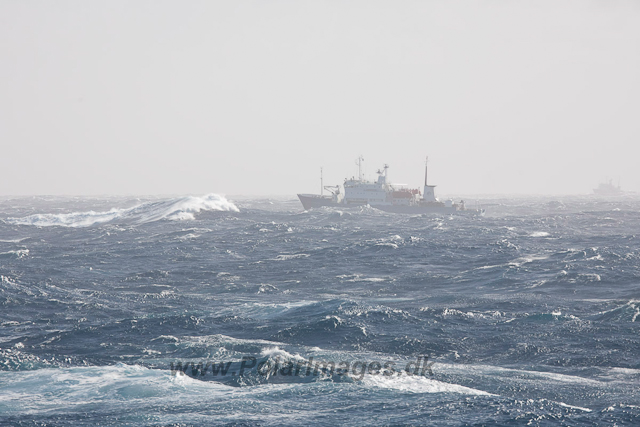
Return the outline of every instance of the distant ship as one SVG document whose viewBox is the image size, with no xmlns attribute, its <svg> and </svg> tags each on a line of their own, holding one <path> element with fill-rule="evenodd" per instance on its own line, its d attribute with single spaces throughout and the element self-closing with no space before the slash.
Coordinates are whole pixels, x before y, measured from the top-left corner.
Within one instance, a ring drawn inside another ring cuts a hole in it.
<svg viewBox="0 0 640 427">
<path fill-rule="evenodd" d="M 361 155 L 357 160 L 358 168 L 358 178 L 345 179 L 343 184 L 344 194 L 339 185 L 333 186 L 324 186 L 321 179 L 321 189 L 329 191 L 331 195 L 303 194 L 297 194 L 305 210 L 323 207 L 336 207 L 343 208 L 363 206 L 367 205 L 386 212 L 408 214 L 442 213 L 444 214 L 465 212 L 479 214 L 483 214 L 485 210 L 467 209 L 463 200 L 457 203 L 452 200 L 440 201 L 435 196 L 435 185 L 427 184 L 428 170 L 428 162 L 425 167 L 425 180 L 423 192 L 418 189 L 409 189 L 402 185 L 392 184 L 388 181 L 387 172 L 389 167 L 386 163 L 381 170 L 377 171 L 378 177 L 376 181 L 369 181 L 364 178 L 362 172 L 362 164 L 364 160 Z"/>
<path fill-rule="evenodd" d="M 607 181 L 609 182 L 604 182 L 599 184 L 598 188 L 593 189 L 594 194 L 606 196 L 619 195 L 623 194 L 620 185 L 616 186 L 612 184 L 612 180 Z"/>
</svg>

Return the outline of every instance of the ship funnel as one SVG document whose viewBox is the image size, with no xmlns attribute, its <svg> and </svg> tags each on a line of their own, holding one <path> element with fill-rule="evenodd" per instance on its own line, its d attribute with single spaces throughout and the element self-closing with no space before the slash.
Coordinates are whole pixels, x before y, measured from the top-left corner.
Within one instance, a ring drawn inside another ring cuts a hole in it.
<svg viewBox="0 0 640 427">
<path fill-rule="evenodd" d="M 425 177 L 423 197 L 423 201 L 428 202 L 437 202 L 437 200 L 435 196 L 435 185 L 428 185 L 427 183 L 428 171 L 428 156 L 426 157 L 425 166 Z"/>
<path fill-rule="evenodd" d="M 437 202 L 437 200 L 435 196 L 435 185 L 425 185 L 424 188 L 423 196 L 423 200 L 426 202 Z"/>
</svg>

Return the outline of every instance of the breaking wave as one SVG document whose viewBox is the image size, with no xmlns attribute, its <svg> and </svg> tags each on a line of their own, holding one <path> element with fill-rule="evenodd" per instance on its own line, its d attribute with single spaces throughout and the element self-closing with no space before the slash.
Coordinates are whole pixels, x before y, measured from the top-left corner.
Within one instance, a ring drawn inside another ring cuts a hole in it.
<svg viewBox="0 0 640 427">
<path fill-rule="evenodd" d="M 188 196 L 153 202 L 148 202 L 129 208 L 114 208 L 108 211 L 98 212 L 92 211 L 76 212 L 61 214 L 35 214 L 20 218 L 6 218 L 7 223 L 17 225 L 29 225 L 41 227 L 57 226 L 70 227 L 89 227 L 95 225 L 117 221 L 138 224 L 152 222 L 164 219 L 173 220 L 195 220 L 194 214 L 204 211 L 229 211 L 238 212 L 236 205 L 229 201 L 223 196 L 215 194 L 209 194 L 201 197 Z"/>
</svg>

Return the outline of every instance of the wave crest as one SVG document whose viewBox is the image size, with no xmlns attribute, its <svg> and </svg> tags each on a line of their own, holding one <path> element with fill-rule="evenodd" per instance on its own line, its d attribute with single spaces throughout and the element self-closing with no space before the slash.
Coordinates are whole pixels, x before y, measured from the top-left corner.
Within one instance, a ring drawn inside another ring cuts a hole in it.
<svg viewBox="0 0 640 427">
<path fill-rule="evenodd" d="M 229 201 L 223 196 L 216 194 L 209 194 L 201 197 L 188 196 L 153 202 L 147 202 L 127 209 L 115 208 L 108 211 L 98 212 L 92 211 L 76 212 L 61 214 L 35 214 L 20 218 L 6 218 L 7 223 L 17 225 L 29 225 L 41 227 L 57 226 L 70 227 L 87 227 L 99 224 L 108 223 L 116 221 L 129 223 L 140 224 L 166 219 L 171 220 L 195 220 L 194 214 L 204 211 L 229 211 L 238 212 L 236 205 Z"/>
</svg>

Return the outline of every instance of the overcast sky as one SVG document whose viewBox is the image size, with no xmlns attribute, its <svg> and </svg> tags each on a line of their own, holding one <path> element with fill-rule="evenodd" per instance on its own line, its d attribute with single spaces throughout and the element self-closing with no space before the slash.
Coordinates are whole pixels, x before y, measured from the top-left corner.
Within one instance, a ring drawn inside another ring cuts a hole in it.
<svg viewBox="0 0 640 427">
<path fill-rule="evenodd" d="M 268 195 L 319 192 L 319 168 L 324 167 L 325 184 L 338 183 L 358 172 L 353 160 L 363 154 L 368 176 L 388 162 L 391 181 L 422 186 L 425 155 L 430 155 L 430 180 L 441 194 L 586 194 L 607 176 L 627 190 L 640 191 L 640 1 L 369 1 L 38 1 L 0 0 L 0 195 L 67 194 L 191 194 Z"/>
</svg>

